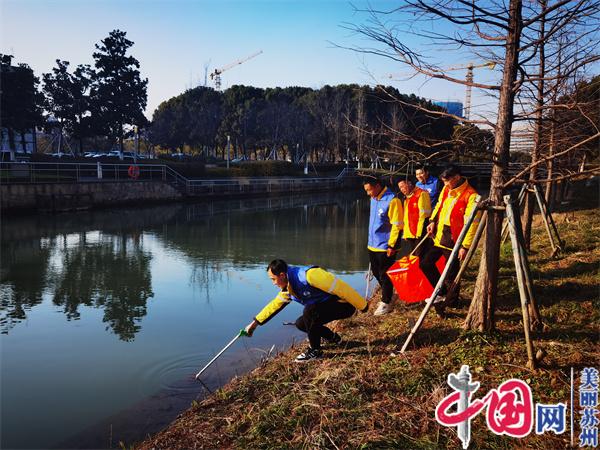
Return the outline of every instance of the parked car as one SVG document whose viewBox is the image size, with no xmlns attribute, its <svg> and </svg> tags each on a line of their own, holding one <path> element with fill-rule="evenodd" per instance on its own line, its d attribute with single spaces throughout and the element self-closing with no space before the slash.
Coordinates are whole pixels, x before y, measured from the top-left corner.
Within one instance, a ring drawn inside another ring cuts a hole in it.
<svg viewBox="0 0 600 450">
<path fill-rule="evenodd" d="M 135 159 L 135 154 L 134 152 L 130 152 L 126 151 L 124 152 L 123 153 L 123 159 Z"/>
</svg>

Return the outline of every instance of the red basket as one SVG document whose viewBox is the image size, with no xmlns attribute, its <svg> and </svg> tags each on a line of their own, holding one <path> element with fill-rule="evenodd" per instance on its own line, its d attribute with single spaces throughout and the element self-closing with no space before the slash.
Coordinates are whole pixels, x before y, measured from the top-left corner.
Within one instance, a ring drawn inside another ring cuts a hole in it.
<svg viewBox="0 0 600 450">
<path fill-rule="evenodd" d="M 406 256 L 397 261 L 388 269 L 387 273 L 400 299 L 407 303 L 411 303 L 423 301 L 430 297 L 433 291 L 433 287 L 420 269 L 418 256 Z M 441 273 L 444 268 L 446 260 L 443 256 L 436 262 L 436 266 Z"/>
</svg>

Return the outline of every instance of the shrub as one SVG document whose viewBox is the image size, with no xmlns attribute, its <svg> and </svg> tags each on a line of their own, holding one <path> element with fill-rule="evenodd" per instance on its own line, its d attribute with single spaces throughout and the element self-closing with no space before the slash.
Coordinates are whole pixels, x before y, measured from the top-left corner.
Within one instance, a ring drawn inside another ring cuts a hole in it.
<svg viewBox="0 0 600 450">
<path fill-rule="evenodd" d="M 247 161 L 239 164 L 239 168 L 241 169 L 243 176 L 253 177 L 270 176 L 277 176 L 296 175 L 302 172 L 301 170 L 291 163 L 286 161 Z"/>
</svg>

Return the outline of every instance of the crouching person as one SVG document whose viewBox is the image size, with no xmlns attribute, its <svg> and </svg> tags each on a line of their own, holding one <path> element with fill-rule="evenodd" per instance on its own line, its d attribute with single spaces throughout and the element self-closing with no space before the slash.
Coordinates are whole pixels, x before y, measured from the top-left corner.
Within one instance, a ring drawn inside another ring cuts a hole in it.
<svg viewBox="0 0 600 450">
<path fill-rule="evenodd" d="M 308 266 L 302 267 L 288 266 L 286 262 L 280 259 L 275 259 L 267 267 L 268 275 L 274 285 L 281 289 L 278 295 L 257 314 L 253 321 L 244 330 L 250 337 L 258 325 L 263 325 L 279 312 L 293 300 L 304 306 L 303 314 L 296 320 L 296 327 L 300 330 L 307 333 L 310 347 L 295 358 L 295 362 L 305 362 L 322 356 L 321 344 L 323 339 L 332 344 L 339 344 L 342 337 L 324 325 L 330 322 L 347 318 L 353 315 L 357 309 L 363 312 L 367 311 L 368 305 L 365 299 L 346 283 L 325 270 L 317 266 Z"/>
</svg>

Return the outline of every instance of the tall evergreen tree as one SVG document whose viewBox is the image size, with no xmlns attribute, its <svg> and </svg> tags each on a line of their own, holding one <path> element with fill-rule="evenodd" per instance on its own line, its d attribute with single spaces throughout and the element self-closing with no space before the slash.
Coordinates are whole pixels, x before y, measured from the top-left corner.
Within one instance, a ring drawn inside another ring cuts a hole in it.
<svg viewBox="0 0 600 450">
<path fill-rule="evenodd" d="M 57 66 L 49 73 L 43 74 L 43 91 L 45 98 L 45 108 L 60 125 L 61 131 L 65 130 L 79 141 L 79 151 L 82 152 L 83 138 L 90 134 L 88 117 L 83 117 L 88 113 L 89 95 L 89 90 L 93 74 L 89 66 L 79 65 L 73 73 L 68 72 L 69 62 L 56 59 Z"/>
<path fill-rule="evenodd" d="M 118 139 L 121 152 L 123 149 L 124 125 L 145 125 L 146 121 L 143 113 L 147 103 L 147 79 L 141 79 L 139 69 L 140 65 L 137 59 L 126 54 L 134 43 L 126 38 L 126 31 L 114 30 L 96 46 L 97 51 L 93 53 L 96 69 L 91 98 L 98 111 L 99 119 L 111 136 Z"/>
</svg>

